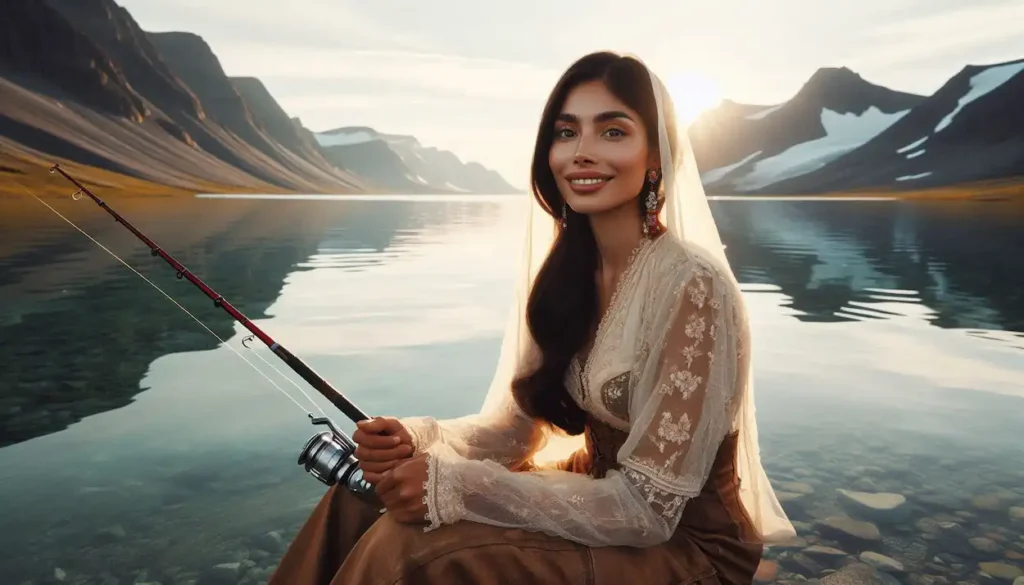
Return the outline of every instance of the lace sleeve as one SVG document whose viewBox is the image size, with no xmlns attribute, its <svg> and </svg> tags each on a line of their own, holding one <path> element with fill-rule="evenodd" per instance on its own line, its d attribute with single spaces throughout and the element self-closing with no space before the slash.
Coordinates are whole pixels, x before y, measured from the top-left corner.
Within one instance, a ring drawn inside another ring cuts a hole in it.
<svg viewBox="0 0 1024 585">
<path fill-rule="evenodd" d="M 682 289 L 677 303 L 680 307 L 660 344 L 661 350 L 651 391 L 633 417 L 632 431 L 619 453 L 623 471 L 654 512 L 661 530 L 671 533 L 679 523 L 686 502 L 700 494 L 717 456 L 719 446 L 731 427 L 730 412 L 742 354 L 741 331 L 732 317 L 739 290 L 709 267 L 700 266 Z"/>
<path fill-rule="evenodd" d="M 637 421 L 619 454 L 621 470 L 612 470 L 602 480 L 565 471 L 511 472 L 489 461 L 468 461 L 441 444 L 431 448 L 425 497 L 430 525 L 425 530 L 462 520 L 542 532 L 592 546 L 650 546 L 668 540 L 678 525 L 685 503 L 700 492 L 729 425 L 726 411 L 737 359 L 736 347 L 725 342 L 735 338 L 724 317 L 725 291 L 730 289 L 709 271 L 701 271 L 676 286 L 664 318 L 670 325 L 652 341 L 660 349 L 651 360 L 646 391 L 640 389 L 631 417 Z"/>
<path fill-rule="evenodd" d="M 467 459 L 478 460 L 490 459 L 505 467 L 514 468 L 526 461 L 546 443 L 546 428 L 521 410 L 510 392 L 499 407 L 488 413 L 473 414 L 453 419 L 439 420 L 432 417 L 412 417 L 400 419 L 413 437 L 414 447 L 419 451 L 426 451 L 436 444 L 443 444 L 455 453 Z"/>
</svg>

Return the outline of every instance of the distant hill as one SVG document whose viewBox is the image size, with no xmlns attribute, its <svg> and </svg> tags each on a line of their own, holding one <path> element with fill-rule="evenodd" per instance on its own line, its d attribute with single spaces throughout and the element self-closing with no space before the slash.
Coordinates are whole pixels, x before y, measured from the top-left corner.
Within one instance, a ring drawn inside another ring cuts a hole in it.
<svg viewBox="0 0 1024 585">
<path fill-rule="evenodd" d="M 380 133 L 369 127 L 345 127 L 318 133 L 315 137 L 328 159 L 358 175 L 390 189 L 415 193 L 457 192 L 470 193 L 506 194 L 520 192 L 496 172 L 474 162 L 464 163 L 451 152 L 421 145 L 415 137 Z"/>
</svg>

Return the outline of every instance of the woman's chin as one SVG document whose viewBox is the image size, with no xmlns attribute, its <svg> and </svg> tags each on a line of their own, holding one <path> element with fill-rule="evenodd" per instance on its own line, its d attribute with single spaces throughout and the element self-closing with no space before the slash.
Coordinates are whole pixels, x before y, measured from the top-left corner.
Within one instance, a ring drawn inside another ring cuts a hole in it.
<svg viewBox="0 0 1024 585">
<path fill-rule="evenodd" d="M 576 213 L 590 216 L 603 214 L 617 210 L 630 200 L 629 198 L 613 197 L 608 197 L 596 194 L 592 196 L 574 196 L 569 202 L 571 208 Z"/>
</svg>

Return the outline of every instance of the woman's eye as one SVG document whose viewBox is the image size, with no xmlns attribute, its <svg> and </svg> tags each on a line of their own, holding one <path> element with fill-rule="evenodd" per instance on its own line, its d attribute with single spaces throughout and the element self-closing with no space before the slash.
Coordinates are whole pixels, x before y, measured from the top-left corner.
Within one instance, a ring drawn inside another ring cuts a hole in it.
<svg viewBox="0 0 1024 585">
<path fill-rule="evenodd" d="M 612 137 L 617 138 L 625 136 L 624 132 L 616 128 L 610 128 L 605 133 Z"/>
<path fill-rule="evenodd" d="M 572 138 L 574 134 L 573 130 L 570 128 L 561 128 L 556 131 L 556 136 L 560 138 L 565 139 Z"/>
</svg>

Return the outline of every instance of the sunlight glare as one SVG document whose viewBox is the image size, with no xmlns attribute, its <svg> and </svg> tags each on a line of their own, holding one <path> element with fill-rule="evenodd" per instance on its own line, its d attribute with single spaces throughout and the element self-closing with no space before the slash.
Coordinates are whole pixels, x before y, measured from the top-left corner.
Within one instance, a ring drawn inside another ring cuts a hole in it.
<svg viewBox="0 0 1024 585">
<path fill-rule="evenodd" d="M 692 72 L 681 72 L 669 76 L 665 82 L 666 88 L 671 96 L 675 106 L 677 115 L 681 123 L 690 123 L 706 110 L 718 106 L 722 99 L 720 88 L 713 80 L 705 76 Z"/>
</svg>

